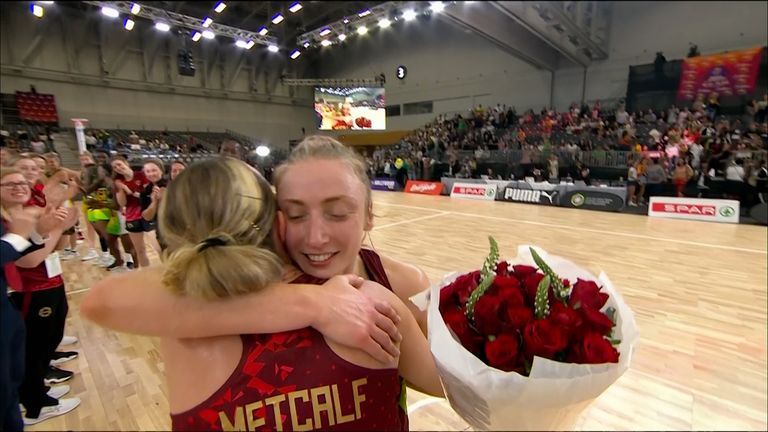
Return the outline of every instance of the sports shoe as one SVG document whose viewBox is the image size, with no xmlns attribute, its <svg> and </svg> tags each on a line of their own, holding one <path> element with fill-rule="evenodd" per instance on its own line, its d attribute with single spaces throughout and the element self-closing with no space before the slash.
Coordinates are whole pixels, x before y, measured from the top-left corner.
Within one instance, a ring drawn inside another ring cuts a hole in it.
<svg viewBox="0 0 768 432">
<path fill-rule="evenodd" d="M 74 374 L 73 372 L 60 369 L 54 366 L 49 366 L 49 370 L 47 376 L 45 377 L 44 382 L 46 385 L 57 384 L 64 382 L 72 378 Z"/>
<path fill-rule="evenodd" d="M 60 399 L 63 396 L 70 392 L 71 389 L 69 385 L 61 385 L 57 386 L 54 386 L 50 388 L 50 389 L 47 393 L 48 396 L 56 399 Z"/>
<path fill-rule="evenodd" d="M 94 249 L 90 249 L 85 255 L 81 257 L 81 261 L 87 261 L 95 259 L 99 257 L 97 253 Z"/>
<path fill-rule="evenodd" d="M 55 352 L 51 361 L 50 360 L 50 365 L 57 365 L 74 359 L 78 357 L 78 352 L 72 351 L 60 352 Z"/>
<path fill-rule="evenodd" d="M 60 259 L 63 261 L 69 261 L 74 259 L 78 257 L 79 253 L 75 250 L 71 250 L 65 249 L 65 250 L 59 253 Z"/>
<path fill-rule="evenodd" d="M 39 415 L 35 418 L 23 417 L 24 424 L 28 426 L 36 424 L 46 420 L 52 418 L 68 413 L 77 407 L 82 401 L 78 398 L 68 398 L 66 399 L 60 399 L 58 404 L 54 406 L 43 407 Z"/>
<path fill-rule="evenodd" d="M 78 342 L 79 340 L 77 337 L 68 335 L 64 335 L 59 345 L 60 346 L 65 346 L 74 344 Z"/>
<path fill-rule="evenodd" d="M 101 261 L 98 264 L 100 267 L 107 268 L 111 266 L 115 263 L 116 259 L 113 256 L 109 255 L 108 256 L 100 258 Z"/>
</svg>

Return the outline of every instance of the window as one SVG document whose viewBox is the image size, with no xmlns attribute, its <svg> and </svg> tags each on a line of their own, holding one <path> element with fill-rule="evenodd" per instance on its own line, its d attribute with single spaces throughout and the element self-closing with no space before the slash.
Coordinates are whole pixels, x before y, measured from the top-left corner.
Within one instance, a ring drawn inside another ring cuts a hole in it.
<svg viewBox="0 0 768 432">
<path fill-rule="evenodd" d="M 400 116 L 401 114 L 401 107 L 398 103 L 398 105 L 388 106 L 386 108 L 386 116 L 389 117 Z"/>
<path fill-rule="evenodd" d="M 428 114 L 433 112 L 433 101 L 427 101 L 425 102 L 419 102 L 404 104 L 403 107 L 403 115 L 407 115 Z"/>
</svg>

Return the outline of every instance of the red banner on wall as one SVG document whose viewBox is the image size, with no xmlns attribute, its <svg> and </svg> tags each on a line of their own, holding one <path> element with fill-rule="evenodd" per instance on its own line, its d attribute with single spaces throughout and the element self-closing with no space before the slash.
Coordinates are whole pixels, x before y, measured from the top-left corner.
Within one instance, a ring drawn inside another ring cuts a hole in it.
<svg viewBox="0 0 768 432">
<path fill-rule="evenodd" d="M 697 95 L 702 94 L 706 97 L 715 92 L 722 96 L 744 95 L 751 94 L 754 90 L 759 69 L 762 47 L 707 56 L 702 56 L 684 59 L 678 95 L 678 100 L 693 100 Z"/>
</svg>

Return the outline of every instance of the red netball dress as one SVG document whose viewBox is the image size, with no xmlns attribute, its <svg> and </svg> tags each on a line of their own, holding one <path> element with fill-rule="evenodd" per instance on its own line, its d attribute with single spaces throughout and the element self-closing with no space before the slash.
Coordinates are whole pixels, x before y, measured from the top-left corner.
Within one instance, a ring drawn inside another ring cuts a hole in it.
<svg viewBox="0 0 768 432">
<path fill-rule="evenodd" d="M 239 364 L 222 387 L 199 405 L 185 412 L 171 415 L 173 430 L 332 430 L 408 430 L 408 418 L 403 403 L 404 390 L 397 369 L 370 369 L 353 364 L 338 356 L 314 328 L 306 328 L 298 330 L 266 335 L 242 335 L 243 351 Z M 391 289 L 378 256 L 374 252 L 361 250 L 361 256 L 371 279 Z M 303 274 L 292 283 L 312 283 L 323 282 Z"/>
</svg>

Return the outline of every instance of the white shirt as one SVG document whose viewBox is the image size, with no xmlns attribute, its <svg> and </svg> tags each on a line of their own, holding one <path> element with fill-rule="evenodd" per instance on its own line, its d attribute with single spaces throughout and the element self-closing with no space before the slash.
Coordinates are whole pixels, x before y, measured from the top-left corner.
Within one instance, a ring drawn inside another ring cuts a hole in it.
<svg viewBox="0 0 768 432">
<path fill-rule="evenodd" d="M 740 181 L 743 182 L 745 173 L 743 167 L 736 165 L 730 165 L 726 170 L 726 180 Z"/>
</svg>

